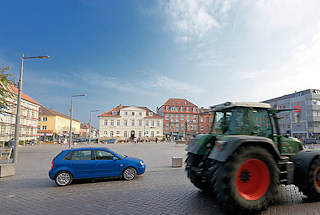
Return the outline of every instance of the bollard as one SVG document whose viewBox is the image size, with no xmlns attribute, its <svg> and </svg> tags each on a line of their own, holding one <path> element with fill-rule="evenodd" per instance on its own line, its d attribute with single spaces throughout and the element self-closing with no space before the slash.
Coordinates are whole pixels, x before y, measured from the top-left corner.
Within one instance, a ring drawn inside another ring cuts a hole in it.
<svg viewBox="0 0 320 215">
<path fill-rule="evenodd" d="M 172 157 L 172 168 L 182 167 L 183 165 L 183 158 L 181 157 Z"/>
</svg>

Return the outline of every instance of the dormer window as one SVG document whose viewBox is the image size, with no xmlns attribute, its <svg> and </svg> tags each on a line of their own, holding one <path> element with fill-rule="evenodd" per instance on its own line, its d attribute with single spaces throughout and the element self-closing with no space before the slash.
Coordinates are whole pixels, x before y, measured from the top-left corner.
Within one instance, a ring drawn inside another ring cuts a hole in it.
<svg viewBox="0 0 320 215">
<path fill-rule="evenodd" d="M 153 112 L 149 112 L 149 116 L 153 116 Z"/>
<path fill-rule="evenodd" d="M 117 115 L 117 112 L 116 111 L 112 111 L 112 115 Z"/>
</svg>

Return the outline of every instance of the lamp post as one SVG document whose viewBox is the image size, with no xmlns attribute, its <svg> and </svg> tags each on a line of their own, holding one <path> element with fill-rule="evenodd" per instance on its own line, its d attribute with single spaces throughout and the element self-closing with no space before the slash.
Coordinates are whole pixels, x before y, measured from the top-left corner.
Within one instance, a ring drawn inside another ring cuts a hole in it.
<svg viewBox="0 0 320 215">
<path fill-rule="evenodd" d="M 22 54 L 21 61 L 21 67 L 19 80 L 18 87 L 18 91 L 17 106 L 16 113 L 15 132 L 14 139 L 13 158 L 13 163 L 16 163 L 17 161 L 17 147 L 19 143 L 19 134 L 18 136 L 20 129 L 20 118 L 21 100 L 22 89 L 23 73 L 23 65 L 24 59 L 32 59 L 36 58 L 41 59 L 49 59 L 49 56 L 45 56 L 29 57 L 24 57 L 24 54 Z"/>
<path fill-rule="evenodd" d="M 100 110 L 91 110 L 90 113 L 89 127 L 88 142 L 89 146 L 91 143 L 91 130 L 92 116 L 92 112 L 97 112 Z"/>
<path fill-rule="evenodd" d="M 70 116 L 70 121 L 69 136 L 69 149 L 71 148 L 72 136 L 72 120 L 73 104 L 73 98 L 75 97 L 86 96 L 82 94 L 80 95 L 72 95 L 71 97 L 71 101 Z"/>
</svg>

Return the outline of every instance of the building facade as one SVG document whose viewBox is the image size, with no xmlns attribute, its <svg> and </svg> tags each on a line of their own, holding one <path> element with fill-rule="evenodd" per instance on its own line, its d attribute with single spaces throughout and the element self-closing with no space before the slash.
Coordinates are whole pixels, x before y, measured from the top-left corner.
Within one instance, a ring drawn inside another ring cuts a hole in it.
<svg viewBox="0 0 320 215">
<path fill-rule="evenodd" d="M 65 139 L 69 137 L 70 121 L 70 117 L 66 115 L 48 108 L 41 106 L 40 110 L 39 119 L 40 119 L 39 124 L 39 129 L 40 139 L 43 141 L 57 141 L 61 139 L 65 140 Z M 72 130 L 73 136 L 74 138 L 79 137 L 80 133 L 80 125 L 81 123 L 77 120 L 73 119 L 72 122 Z"/>
<path fill-rule="evenodd" d="M 293 111 L 284 111 L 279 113 L 280 118 L 279 122 L 280 132 L 283 134 L 287 134 L 298 137 L 302 139 L 307 138 L 313 138 L 320 139 L 320 89 L 309 89 L 302 91 L 263 101 L 270 104 L 271 104 L 272 108 L 277 109 L 293 109 Z"/>
<path fill-rule="evenodd" d="M 212 124 L 213 116 L 213 112 L 209 112 L 209 109 L 201 108 L 199 110 L 199 127 L 198 133 L 203 134 L 209 134 Z"/>
<path fill-rule="evenodd" d="M 207 133 L 210 129 L 211 124 L 210 123 L 210 116 L 209 112 L 204 111 L 201 112 L 198 107 L 194 104 L 185 99 L 174 98 L 170 98 L 157 110 L 158 114 L 164 117 L 164 134 L 168 137 L 172 137 L 179 138 L 197 134 L 200 133 Z"/>
<path fill-rule="evenodd" d="M 163 118 L 146 107 L 125 106 L 119 105 L 111 110 L 102 114 L 98 115 L 99 121 L 99 140 L 114 139 L 127 140 L 135 138 L 150 138 L 163 137 Z"/>
<path fill-rule="evenodd" d="M 24 93 L 22 92 L 21 100 L 20 119 L 20 130 L 18 133 L 20 141 L 26 141 L 37 140 L 38 136 L 38 121 L 40 105 L 39 103 Z M 9 94 L 9 95 L 6 99 L 7 105 L 2 110 L 0 116 L 0 142 L 4 143 L 14 139 L 15 127 L 16 114 L 17 102 L 18 89 L 13 85 L 11 84 L 5 87 Z"/>
</svg>

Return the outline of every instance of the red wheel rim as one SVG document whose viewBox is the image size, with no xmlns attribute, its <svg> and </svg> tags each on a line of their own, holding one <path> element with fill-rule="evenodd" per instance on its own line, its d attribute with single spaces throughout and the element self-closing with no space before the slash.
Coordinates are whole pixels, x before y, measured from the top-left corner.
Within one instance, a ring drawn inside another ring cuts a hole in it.
<svg viewBox="0 0 320 215">
<path fill-rule="evenodd" d="M 316 186 L 317 184 L 318 189 L 320 189 L 320 166 L 318 169 L 317 167 L 315 178 Z"/>
<path fill-rule="evenodd" d="M 240 166 L 240 167 L 237 173 L 236 180 L 236 185 L 239 193 L 244 199 L 249 200 L 257 200 L 263 196 L 266 192 L 269 186 L 270 182 L 270 177 L 269 170 L 265 163 L 258 159 L 250 159 L 246 161 Z M 320 172 L 320 167 L 319 170 Z"/>
</svg>

